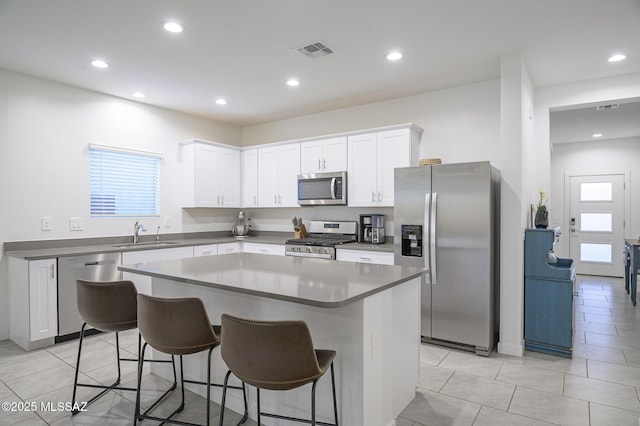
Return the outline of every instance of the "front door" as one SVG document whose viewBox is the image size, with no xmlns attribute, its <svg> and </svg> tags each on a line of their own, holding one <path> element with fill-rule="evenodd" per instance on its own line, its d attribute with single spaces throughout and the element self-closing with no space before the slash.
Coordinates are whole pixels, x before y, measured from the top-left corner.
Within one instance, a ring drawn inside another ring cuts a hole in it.
<svg viewBox="0 0 640 426">
<path fill-rule="evenodd" d="M 624 272 L 623 262 L 625 214 L 625 173 L 618 174 L 586 175 L 569 175 L 569 219 L 570 241 L 570 256 L 574 261 L 577 273 L 590 275 L 613 276 L 622 276 Z"/>
</svg>

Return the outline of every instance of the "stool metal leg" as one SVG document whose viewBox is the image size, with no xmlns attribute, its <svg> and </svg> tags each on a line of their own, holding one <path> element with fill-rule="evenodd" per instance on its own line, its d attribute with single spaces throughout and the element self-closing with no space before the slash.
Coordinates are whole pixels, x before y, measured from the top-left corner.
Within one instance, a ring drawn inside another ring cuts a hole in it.
<svg viewBox="0 0 640 426">
<path fill-rule="evenodd" d="M 224 414 L 226 399 L 226 393 L 228 388 L 240 389 L 240 387 L 228 386 L 228 381 L 231 374 L 231 370 L 228 370 L 225 376 L 225 378 L 222 386 L 223 390 L 221 402 L 221 412 L 219 418 L 219 426 L 223 425 L 224 418 Z M 244 382 L 242 382 L 242 386 L 244 406 L 244 413 L 242 418 L 238 423 L 239 426 L 244 423 L 248 418 L 248 405 L 246 391 L 246 387 Z M 213 387 L 216 384 L 212 384 Z"/>
<path fill-rule="evenodd" d="M 334 416 L 335 426 L 339 426 L 338 423 L 338 411 L 337 407 L 336 388 L 335 384 L 334 365 L 332 361 L 331 366 L 331 372 L 332 392 L 333 396 L 334 412 Z"/>
<path fill-rule="evenodd" d="M 81 354 L 85 331 L 87 324 L 88 323 L 84 322 L 80 332 L 79 340 L 78 353 L 76 363 L 76 369 L 74 377 L 74 384 L 72 398 L 72 406 L 76 407 L 76 401 L 77 387 L 86 387 L 104 389 L 87 401 L 85 407 L 90 405 L 106 393 L 113 389 L 135 391 L 135 388 L 123 387 L 117 387 L 120 383 L 121 379 L 120 358 L 118 333 L 116 331 L 116 353 L 118 373 L 117 379 L 110 385 L 99 385 L 84 383 L 78 383 L 79 370 Z M 74 409 L 71 414 L 75 415 L 79 413 L 79 410 Z"/>
</svg>

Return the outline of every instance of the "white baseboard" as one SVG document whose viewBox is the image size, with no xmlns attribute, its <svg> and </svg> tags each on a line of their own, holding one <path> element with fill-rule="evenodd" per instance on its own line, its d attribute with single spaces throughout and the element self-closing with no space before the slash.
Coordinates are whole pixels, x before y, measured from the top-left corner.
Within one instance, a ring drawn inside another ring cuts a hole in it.
<svg viewBox="0 0 640 426">
<path fill-rule="evenodd" d="M 519 357 L 523 357 L 524 353 L 524 347 L 523 343 L 515 344 L 499 342 L 497 348 L 499 353 L 506 355 L 514 356 Z"/>
</svg>

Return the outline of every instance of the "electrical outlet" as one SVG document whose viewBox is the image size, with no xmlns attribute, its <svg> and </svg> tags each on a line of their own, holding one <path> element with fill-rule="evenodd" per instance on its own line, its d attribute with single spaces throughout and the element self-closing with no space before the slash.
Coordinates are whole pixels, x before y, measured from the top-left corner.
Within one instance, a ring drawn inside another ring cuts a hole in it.
<svg viewBox="0 0 640 426">
<path fill-rule="evenodd" d="M 80 231 L 84 230 L 84 219 L 80 217 L 73 217 L 69 218 L 69 230 L 72 231 Z"/>
<path fill-rule="evenodd" d="M 170 216 L 164 216 L 164 227 L 171 227 L 172 225 L 172 217 Z"/>
<path fill-rule="evenodd" d="M 41 227 L 42 231 L 51 231 L 53 226 L 52 221 L 53 223 L 53 219 L 50 217 L 42 217 L 41 220 Z"/>
</svg>

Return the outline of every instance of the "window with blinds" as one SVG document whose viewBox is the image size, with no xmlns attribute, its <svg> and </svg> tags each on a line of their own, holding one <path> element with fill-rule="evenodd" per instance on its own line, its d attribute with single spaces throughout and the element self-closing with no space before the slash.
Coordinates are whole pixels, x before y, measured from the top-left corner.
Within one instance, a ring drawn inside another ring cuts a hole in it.
<svg viewBox="0 0 640 426">
<path fill-rule="evenodd" d="M 99 148 L 91 146 L 89 150 L 90 154 L 90 212 L 93 217 L 159 216 L 160 208 L 160 178 L 159 174 L 160 164 L 160 157 L 155 155 L 123 151 L 115 149 Z"/>
</svg>

